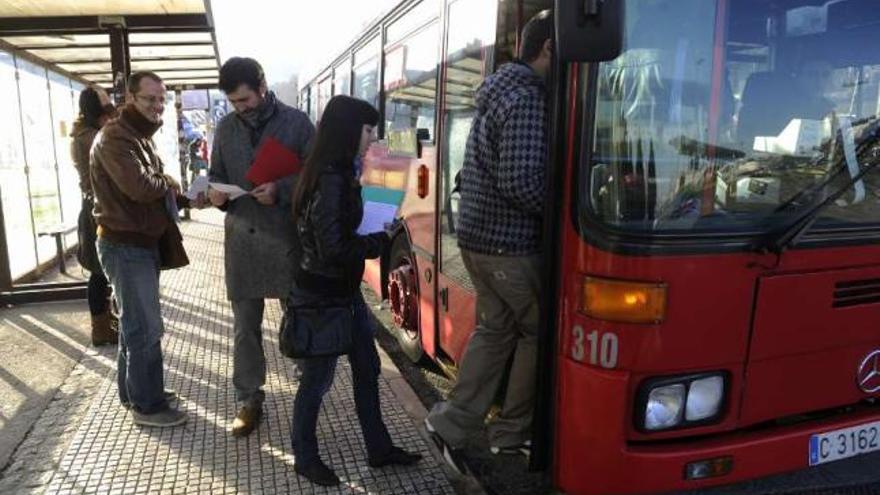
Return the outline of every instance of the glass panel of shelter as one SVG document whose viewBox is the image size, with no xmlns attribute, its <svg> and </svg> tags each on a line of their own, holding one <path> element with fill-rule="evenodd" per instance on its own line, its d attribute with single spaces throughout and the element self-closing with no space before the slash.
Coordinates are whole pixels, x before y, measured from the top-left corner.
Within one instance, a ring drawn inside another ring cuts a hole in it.
<svg viewBox="0 0 880 495">
<path fill-rule="evenodd" d="M 19 70 L 19 86 L 21 98 L 22 122 L 25 139 L 25 148 L 34 226 L 37 234 L 60 223 L 61 216 L 50 107 L 50 99 L 46 90 L 48 82 L 46 69 L 28 61 L 17 58 L 16 62 Z M 50 260 L 56 255 L 55 240 L 51 237 L 38 235 L 37 241 L 39 265 Z"/>
<path fill-rule="evenodd" d="M 68 78 L 49 70 L 52 123 L 55 146 L 55 158 L 58 168 L 62 223 L 66 225 L 75 225 L 81 206 L 81 196 L 79 186 L 79 177 L 73 164 L 70 149 L 71 141 L 70 132 L 77 113 L 75 109 L 70 82 Z M 77 235 L 75 231 L 65 235 L 65 246 L 71 246 L 77 242 Z"/>
<path fill-rule="evenodd" d="M 14 57 L 6 52 L 0 50 L 0 92 L 8 97 L 4 107 L 5 111 L 0 114 L 0 192 L 5 228 L 5 241 L 10 267 L 10 275 L 13 281 L 37 267 L 35 240 L 27 180 L 20 111 Z"/>
</svg>

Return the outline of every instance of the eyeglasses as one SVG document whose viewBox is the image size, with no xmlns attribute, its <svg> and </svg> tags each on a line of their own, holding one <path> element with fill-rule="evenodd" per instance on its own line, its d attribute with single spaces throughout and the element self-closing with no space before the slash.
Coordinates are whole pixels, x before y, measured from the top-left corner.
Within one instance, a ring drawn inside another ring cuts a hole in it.
<svg viewBox="0 0 880 495">
<path fill-rule="evenodd" d="M 157 97 L 155 96 L 151 96 L 135 95 L 135 98 L 140 100 L 150 105 L 164 105 L 167 101 L 164 96 Z"/>
</svg>

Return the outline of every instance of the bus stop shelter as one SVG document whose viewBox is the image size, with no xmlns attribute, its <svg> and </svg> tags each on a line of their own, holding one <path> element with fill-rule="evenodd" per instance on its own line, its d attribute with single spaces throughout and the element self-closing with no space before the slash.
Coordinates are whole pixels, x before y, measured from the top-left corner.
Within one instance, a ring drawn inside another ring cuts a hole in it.
<svg viewBox="0 0 880 495">
<path fill-rule="evenodd" d="M 100 84 L 112 94 L 118 104 L 123 103 L 128 75 L 137 71 L 153 71 L 165 80 L 170 100 L 179 104 L 166 106 L 165 125 L 155 140 L 169 172 L 184 182 L 187 174 L 180 170 L 180 153 L 184 153 L 177 130 L 182 90 L 217 88 L 219 60 L 210 3 L 206 0 L 0 0 L 0 88 L 6 100 L 0 127 L 0 303 L 11 304 L 85 297 L 85 282 L 34 283 L 41 273 L 59 264 L 63 270 L 63 257 L 58 255 L 77 242 L 75 226 L 81 203 L 78 181 L 70 156 L 70 129 L 76 117 L 79 91 L 91 84 Z"/>
</svg>

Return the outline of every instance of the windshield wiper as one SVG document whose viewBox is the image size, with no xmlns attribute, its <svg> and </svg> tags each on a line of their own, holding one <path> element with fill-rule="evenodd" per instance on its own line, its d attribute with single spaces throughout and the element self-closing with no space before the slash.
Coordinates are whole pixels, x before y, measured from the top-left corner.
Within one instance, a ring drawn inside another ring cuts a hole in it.
<svg viewBox="0 0 880 495">
<path fill-rule="evenodd" d="M 844 163 L 838 163 L 837 171 L 815 186 L 800 192 L 775 209 L 774 213 L 784 210 L 805 198 L 809 198 L 804 209 L 790 221 L 781 227 L 760 238 L 752 245 L 753 249 L 759 252 L 781 254 L 792 245 L 810 228 L 824 208 L 839 198 L 866 175 L 880 164 L 880 153 L 875 152 L 874 161 L 862 168 L 858 174 L 850 176 L 847 181 L 831 193 L 823 196 L 814 196 L 820 191 L 824 190 L 839 175 L 848 169 Z M 871 145 L 880 138 L 880 129 L 876 129 L 870 136 L 861 143 L 862 147 Z"/>
</svg>

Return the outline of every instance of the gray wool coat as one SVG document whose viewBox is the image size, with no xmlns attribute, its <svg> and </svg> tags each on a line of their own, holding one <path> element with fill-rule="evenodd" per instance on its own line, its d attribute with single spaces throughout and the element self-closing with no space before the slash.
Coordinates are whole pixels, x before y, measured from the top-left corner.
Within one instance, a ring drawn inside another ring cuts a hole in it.
<svg viewBox="0 0 880 495">
<path fill-rule="evenodd" d="M 233 300 L 287 297 L 292 281 L 293 260 L 297 240 L 291 212 L 291 195 L 295 177 L 289 176 L 276 181 L 278 202 L 271 206 L 262 205 L 250 196 L 243 196 L 226 204 L 225 231 L 225 275 L 228 299 Z M 270 135 L 303 158 L 314 131 L 314 126 L 304 113 L 281 102 L 270 92 L 267 97 L 267 104 L 258 117 L 258 126 L 253 128 L 235 113 L 230 113 L 219 122 L 214 139 L 209 176 L 211 181 L 237 185 L 246 190 L 254 189 L 255 185 L 246 180 L 245 176 L 261 143 Z"/>
</svg>

